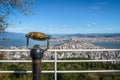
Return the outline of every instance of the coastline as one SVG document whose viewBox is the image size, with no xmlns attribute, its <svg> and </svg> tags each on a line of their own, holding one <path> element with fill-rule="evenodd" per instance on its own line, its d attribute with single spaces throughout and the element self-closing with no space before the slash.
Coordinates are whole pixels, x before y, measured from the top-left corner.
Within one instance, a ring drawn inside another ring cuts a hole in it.
<svg viewBox="0 0 120 80">
<path fill-rule="evenodd" d="M 108 52 L 101 51 L 97 52 L 99 51 L 95 52 L 97 51 L 91 52 L 85 52 L 75 51 L 77 52 L 71 51 L 66 52 L 62 51 L 64 52 L 59 52 L 57 56 L 58 56 L 58 59 L 69 58 L 87 58 L 97 60 L 105 60 L 112 59 L 110 60 L 115 59 L 119 59 L 120 57 L 120 51 L 106 51 Z M 76 39 L 77 38 L 72 38 L 72 39 L 65 41 L 64 41 L 61 43 L 56 45 L 52 45 L 51 44 L 50 49 L 106 49 L 103 47 L 97 46 L 93 44 L 89 41 L 89 39 L 78 38 Z M 30 53 L 26 51 L 15 51 L 17 52 L 13 51 L 11 52 L 3 51 L 5 52 L 0 52 L 0 54 L 4 54 L 6 60 L 7 59 L 18 59 L 16 60 L 20 59 L 24 59 L 26 60 L 31 59 L 30 57 Z M 44 54 L 44 58 L 42 59 L 49 60 L 54 60 L 55 58 L 55 54 L 53 54 L 53 52 L 46 51 Z M 23 47 L 11 47 L 8 49 L 27 49 L 27 47 L 25 46 Z M 42 46 L 43 49 L 46 46 Z M 87 43 L 86 41 L 87 39 Z"/>
</svg>

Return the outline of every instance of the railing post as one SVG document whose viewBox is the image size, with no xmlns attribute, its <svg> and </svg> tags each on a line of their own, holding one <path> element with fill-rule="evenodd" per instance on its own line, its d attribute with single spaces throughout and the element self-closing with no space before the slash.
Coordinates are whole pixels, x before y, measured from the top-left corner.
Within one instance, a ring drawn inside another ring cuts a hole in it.
<svg viewBox="0 0 120 80">
<path fill-rule="evenodd" d="M 35 45 L 33 48 L 32 50 L 31 48 L 30 54 L 32 58 L 32 63 L 33 61 L 32 65 L 32 69 L 33 79 L 31 80 L 41 80 L 41 60 L 44 54 L 44 50 L 42 49 L 40 49 L 39 45 Z"/>
<path fill-rule="evenodd" d="M 55 51 L 55 80 L 57 80 L 57 51 Z"/>
</svg>

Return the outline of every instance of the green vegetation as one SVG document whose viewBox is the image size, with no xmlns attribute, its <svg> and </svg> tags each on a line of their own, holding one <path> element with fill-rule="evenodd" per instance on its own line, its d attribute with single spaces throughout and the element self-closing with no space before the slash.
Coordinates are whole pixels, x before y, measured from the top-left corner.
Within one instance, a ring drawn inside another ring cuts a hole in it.
<svg viewBox="0 0 120 80">
<path fill-rule="evenodd" d="M 120 70 L 120 63 L 116 63 L 114 64 L 110 62 L 104 62 L 106 63 L 98 62 L 88 62 L 90 63 L 85 62 L 77 63 L 79 62 L 72 63 L 74 62 L 68 63 L 69 62 L 65 63 L 58 63 L 58 68 L 56 69 L 61 70 L 69 70 L 67 71 L 72 70 Z M 58 73 L 57 75 L 58 79 L 56 80 L 120 80 L 120 73 Z M 1 72 L 3 70 L 13 70 L 18 71 L 16 70 L 20 71 L 23 70 L 25 70 L 23 71 L 32 70 L 32 63 L 0 63 L 0 68 Z M 0 74 L 0 80 L 32 80 L 32 74 L 20 74 L 17 73 L 13 74 Z M 52 63 L 42 63 L 42 69 L 45 70 L 54 70 L 54 63 L 50 62 Z M 47 73 L 45 74 L 46 73 L 42 74 L 42 80 L 54 80 L 54 73 Z M 82 58 L 70 58 L 70 60 L 74 59 L 77 60 Z"/>
</svg>

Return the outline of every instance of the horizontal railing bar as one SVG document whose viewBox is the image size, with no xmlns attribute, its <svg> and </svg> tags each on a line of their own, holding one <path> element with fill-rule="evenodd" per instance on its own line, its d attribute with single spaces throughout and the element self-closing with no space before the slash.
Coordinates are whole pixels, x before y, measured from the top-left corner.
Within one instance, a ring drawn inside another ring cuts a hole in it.
<svg viewBox="0 0 120 80">
<path fill-rule="evenodd" d="M 120 51 L 120 49 L 49 49 L 46 51 L 60 51 L 58 52 L 63 51 Z M 30 51 L 30 49 L 0 49 L 0 51 Z"/>
<path fill-rule="evenodd" d="M 106 72 L 120 72 L 120 70 L 81 70 L 79 71 L 56 71 L 58 73 L 96 73 L 97 72 L 98 73 L 103 72 L 101 73 Z M 0 74 L 5 73 L 32 73 L 32 71 L 0 71 Z M 46 71 L 42 71 L 42 73 L 55 73 L 55 71 Z"/>
<path fill-rule="evenodd" d="M 0 73 L 32 73 L 32 71 L 0 71 Z M 42 71 L 42 73 L 54 73 L 56 71 Z"/>
<path fill-rule="evenodd" d="M 116 61 L 120 61 L 120 60 L 57 60 L 57 62 L 111 62 Z"/>
<path fill-rule="evenodd" d="M 106 72 L 120 72 L 120 70 L 82 70 L 80 71 L 57 71 L 57 73 L 96 73 L 97 72 L 98 73 L 103 72 L 101 73 Z"/>
<path fill-rule="evenodd" d="M 56 62 L 109 62 L 120 61 L 120 59 L 118 60 L 57 60 Z M 32 62 L 32 60 L 0 60 L 0 62 L 19 62 L 17 63 L 24 62 Z M 56 61 L 54 60 L 42 60 L 42 62 L 54 62 Z"/>
<path fill-rule="evenodd" d="M 0 60 L 0 62 L 32 62 L 32 60 Z M 53 60 L 42 60 L 42 62 L 56 62 Z"/>
<path fill-rule="evenodd" d="M 68 51 L 66 52 L 71 51 L 120 51 L 120 49 L 50 49 L 47 51 L 60 51 L 58 52 L 63 51 Z"/>
<path fill-rule="evenodd" d="M 20 62 L 18 63 L 23 62 L 32 62 L 32 60 L 0 60 L 0 62 L 12 62 L 10 63 L 14 62 L 12 63 L 16 62 Z"/>
<path fill-rule="evenodd" d="M 32 71 L 0 71 L 0 73 L 32 73 Z"/>
<path fill-rule="evenodd" d="M 118 50 L 119 52 L 120 49 L 56 49 L 54 50 L 47 50 L 50 51 L 117 51 Z"/>
<path fill-rule="evenodd" d="M 120 70 L 82 70 L 80 71 L 57 71 L 57 73 L 96 73 L 97 72 L 98 73 L 103 72 L 101 73 L 106 72 L 120 72 Z"/>
<path fill-rule="evenodd" d="M 30 49 L 0 49 L 0 51 L 28 51 L 29 53 Z"/>
</svg>

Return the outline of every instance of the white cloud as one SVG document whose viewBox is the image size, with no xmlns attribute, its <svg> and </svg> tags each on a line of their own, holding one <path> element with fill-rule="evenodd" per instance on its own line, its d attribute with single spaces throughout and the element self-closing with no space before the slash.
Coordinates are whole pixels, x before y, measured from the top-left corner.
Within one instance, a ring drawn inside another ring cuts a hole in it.
<svg viewBox="0 0 120 80">
<path fill-rule="evenodd" d="M 98 10 L 102 8 L 104 8 L 102 7 L 108 3 L 105 2 L 99 2 L 89 7 L 89 9 L 94 10 Z"/>
<path fill-rule="evenodd" d="M 15 28 L 11 27 L 13 28 L 7 28 L 7 31 L 10 32 L 22 33 L 26 33 L 26 29 L 25 29 L 22 27 L 13 27 Z"/>
<path fill-rule="evenodd" d="M 95 22 L 91 22 L 93 23 L 87 24 L 88 27 L 95 26 L 96 26 L 97 23 Z"/>
<path fill-rule="evenodd" d="M 93 22 L 90 24 L 95 25 L 96 25 L 96 22 Z"/>
<path fill-rule="evenodd" d="M 108 4 L 105 2 L 100 2 L 97 4 L 102 5 Z"/>
<path fill-rule="evenodd" d="M 68 25 L 64 24 L 60 26 L 63 28 L 66 28 L 67 26 Z"/>
<path fill-rule="evenodd" d="M 89 27 L 92 25 L 88 24 L 86 25 Z"/>
<path fill-rule="evenodd" d="M 52 24 L 48 24 L 47 27 L 50 28 L 54 26 Z"/>
<path fill-rule="evenodd" d="M 111 30 L 110 31 L 114 29 L 112 28 L 107 28 L 107 30 Z"/>
</svg>

